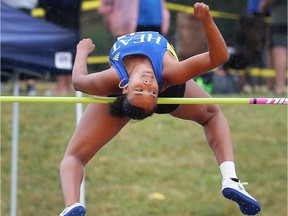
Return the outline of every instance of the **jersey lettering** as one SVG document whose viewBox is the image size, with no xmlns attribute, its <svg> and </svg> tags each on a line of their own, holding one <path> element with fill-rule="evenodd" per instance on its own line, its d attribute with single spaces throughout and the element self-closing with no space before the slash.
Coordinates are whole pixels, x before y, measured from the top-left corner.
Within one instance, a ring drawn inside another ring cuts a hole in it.
<svg viewBox="0 0 288 216">
<path fill-rule="evenodd" d="M 153 39 L 156 41 L 156 44 L 160 44 L 161 37 L 159 36 L 156 37 L 158 38 L 153 38 L 152 35 L 153 34 L 148 34 L 148 37 L 147 42 L 151 42 L 152 40 Z"/>
<path fill-rule="evenodd" d="M 119 38 L 117 42 L 113 45 L 113 50 L 112 54 L 116 53 L 114 52 L 116 51 L 122 47 L 121 45 L 127 46 L 130 43 L 138 44 L 141 43 L 145 43 L 145 42 L 149 43 L 153 41 L 155 41 L 155 43 L 159 45 L 161 40 L 161 37 L 159 36 L 155 37 L 154 38 L 152 34 L 132 34 L 134 35 L 129 35 L 131 36 L 127 38 L 123 37 Z"/>
</svg>

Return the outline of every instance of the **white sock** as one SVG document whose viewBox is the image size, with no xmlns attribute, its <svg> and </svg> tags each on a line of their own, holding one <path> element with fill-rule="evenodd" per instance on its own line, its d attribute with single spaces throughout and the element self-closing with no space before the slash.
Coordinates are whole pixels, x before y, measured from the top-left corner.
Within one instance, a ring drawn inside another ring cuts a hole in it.
<svg viewBox="0 0 288 216">
<path fill-rule="evenodd" d="M 223 179 L 228 178 L 234 178 L 238 179 L 237 174 L 236 176 L 235 166 L 234 162 L 230 161 L 225 161 L 221 163 L 219 167 L 221 172 L 222 176 Z"/>
</svg>

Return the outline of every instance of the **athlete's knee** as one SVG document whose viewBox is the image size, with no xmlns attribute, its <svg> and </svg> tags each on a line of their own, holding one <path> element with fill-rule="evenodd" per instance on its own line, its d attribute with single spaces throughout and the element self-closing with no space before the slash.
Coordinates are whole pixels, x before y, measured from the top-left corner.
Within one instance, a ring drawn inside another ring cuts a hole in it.
<svg viewBox="0 0 288 216">
<path fill-rule="evenodd" d="M 206 105 L 203 111 L 204 118 L 203 116 L 201 119 L 199 119 L 198 123 L 203 126 L 205 126 L 207 124 L 213 119 L 218 116 L 222 115 L 222 113 L 219 107 L 220 106 L 214 105 Z"/>
<path fill-rule="evenodd" d="M 60 169 L 64 168 L 64 169 L 68 167 L 81 166 L 85 166 L 85 161 L 76 155 L 71 154 L 67 154 L 67 152 L 62 159 L 60 163 Z"/>
</svg>

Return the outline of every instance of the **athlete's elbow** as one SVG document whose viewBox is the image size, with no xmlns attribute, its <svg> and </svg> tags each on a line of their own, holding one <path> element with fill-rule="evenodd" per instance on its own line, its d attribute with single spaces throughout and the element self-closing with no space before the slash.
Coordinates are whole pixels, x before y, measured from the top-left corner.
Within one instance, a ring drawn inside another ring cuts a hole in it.
<svg viewBox="0 0 288 216">
<path fill-rule="evenodd" d="M 228 49 L 223 55 L 223 63 L 222 64 L 226 63 L 230 58 L 230 56 L 228 52 Z"/>
<path fill-rule="evenodd" d="M 72 82 L 72 85 L 75 91 L 80 91 L 80 89 L 77 84 L 78 83 Z"/>
<path fill-rule="evenodd" d="M 75 91 L 81 91 L 81 88 L 80 85 L 81 87 L 79 79 L 75 78 L 72 77 L 72 85 Z"/>
<path fill-rule="evenodd" d="M 217 61 L 215 61 L 216 66 L 219 66 L 224 64 L 228 61 L 230 57 L 228 52 L 222 52 L 224 53 L 220 53 L 222 54 L 218 56 Z"/>
</svg>

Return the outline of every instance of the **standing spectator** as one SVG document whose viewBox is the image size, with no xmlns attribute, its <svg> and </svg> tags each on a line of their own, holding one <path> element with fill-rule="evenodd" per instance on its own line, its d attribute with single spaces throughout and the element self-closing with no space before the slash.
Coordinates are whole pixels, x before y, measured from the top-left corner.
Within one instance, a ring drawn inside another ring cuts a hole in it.
<svg viewBox="0 0 288 216">
<path fill-rule="evenodd" d="M 265 13 L 259 12 L 259 5 L 262 0 L 248 0 L 246 6 L 246 10 L 241 15 L 239 20 L 236 25 L 235 44 L 236 52 L 243 54 L 243 56 L 239 55 L 237 61 L 235 61 L 236 64 L 242 61 L 242 68 L 239 67 L 239 69 L 254 68 L 267 68 L 269 64 L 268 57 L 269 52 L 268 51 L 269 26 L 265 20 L 265 16 L 269 16 L 269 12 L 268 7 Z M 255 88 L 250 88 L 258 85 L 262 85 L 264 81 L 261 76 L 257 78 L 252 76 L 248 73 L 244 73 L 246 74 L 240 75 L 240 83 L 241 89 L 245 92 L 251 92 L 251 90 L 255 90 Z M 237 57 L 233 58 L 236 60 Z"/>
<path fill-rule="evenodd" d="M 50 22 L 68 29 L 76 31 L 79 33 L 79 40 L 80 38 L 80 20 L 81 6 L 82 0 L 40 0 L 40 5 L 45 11 L 45 19 Z M 72 88 L 72 70 L 70 74 L 56 74 L 56 84 L 55 95 L 66 95 L 70 93 Z M 77 43 L 74 47 L 76 48 Z"/>
<path fill-rule="evenodd" d="M 247 68 L 267 68 L 265 56 L 265 52 L 267 45 L 268 26 L 264 19 L 264 14 L 260 13 L 258 9 L 258 5 L 261 0 L 248 0 L 246 3 L 246 7 L 235 24 L 235 29 L 234 34 L 232 40 L 228 42 L 230 47 L 230 60 L 224 65 L 224 69 L 228 69 L 245 70 L 248 72 Z M 248 73 L 237 74 L 237 86 L 236 84 L 237 91 L 241 91 L 249 93 L 255 90 L 256 84 L 261 85 L 263 81 L 262 77 L 256 78 Z"/>
<path fill-rule="evenodd" d="M 140 0 L 139 2 L 138 17 L 137 27 L 136 31 L 156 31 L 162 34 L 163 35 L 167 35 L 170 25 L 170 14 L 169 10 L 165 7 L 165 0 Z"/>
<path fill-rule="evenodd" d="M 101 0 L 100 5 L 98 9 L 98 13 L 102 15 L 103 15 L 105 25 L 110 31 L 114 37 L 116 37 L 124 35 L 135 31 L 137 24 L 137 12 L 139 5 L 139 0 Z"/>
<path fill-rule="evenodd" d="M 267 47 L 268 29 L 269 26 L 265 22 L 265 16 L 269 16 L 270 11 L 268 8 L 263 13 L 259 11 L 259 5 L 262 0 L 248 0 L 246 7 L 246 12 L 242 16 L 240 22 L 241 23 L 245 41 L 243 41 L 246 47 L 246 59 L 250 59 L 249 66 L 256 66 L 261 68 L 266 67 L 266 61 L 264 57 L 265 53 L 265 47 Z"/>
<path fill-rule="evenodd" d="M 277 95 L 287 95 L 286 86 L 286 82 L 287 60 L 287 0 L 262 0 L 259 6 L 259 12 L 263 12 L 269 7 L 271 7 L 271 14 L 270 37 L 270 49 L 271 67 L 275 70 L 276 74 L 275 82 L 274 86 L 274 90 Z"/>
<path fill-rule="evenodd" d="M 107 27 L 115 37 L 121 36 L 132 32 L 139 31 L 149 30 L 153 31 L 157 31 L 165 35 L 168 33 L 170 21 L 170 14 L 168 10 L 165 6 L 165 0 L 101 0 L 100 6 L 97 13 L 104 15 L 104 21 Z"/>
<path fill-rule="evenodd" d="M 270 25 L 265 19 L 270 17 L 270 8 L 268 8 L 263 12 L 259 11 L 259 6 L 262 0 L 248 0 L 246 7 L 246 16 L 248 17 L 247 21 L 247 25 L 250 31 L 245 30 L 248 38 L 250 38 L 251 44 L 257 49 L 251 49 L 250 53 L 253 53 L 252 50 L 256 51 L 253 59 L 255 59 L 251 66 L 255 66 L 258 68 L 270 68 L 271 66 L 269 51 L 269 37 Z M 269 86 L 273 86 L 274 78 L 271 77 L 267 77 L 266 81 L 268 88 L 268 92 L 270 88 Z M 251 35 L 251 29 L 255 33 Z M 258 29 L 258 32 L 254 30 L 252 29 Z M 252 38 L 258 38 L 258 41 Z M 251 46 L 248 46 L 249 51 Z M 260 84 L 264 83 L 261 82 Z"/>
<path fill-rule="evenodd" d="M 3 2 L 12 7 L 20 10 L 30 15 L 31 15 L 31 11 L 38 6 L 38 0 L 24 0 L 26 1 L 20 0 L 0 0 Z M 37 92 L 35 86 L 35 80 L 28 76 L 29 77 L 27 80 L 27 76 L 25 77 L 20 76 L 21 81 L 22 79 L 26 80 L 26 92 L 29 96 L 33 96 L 37 95 Z M 24 82 L 20 81 L 20 92 L 23 91 L 23 83 Z"/>
</svg>

